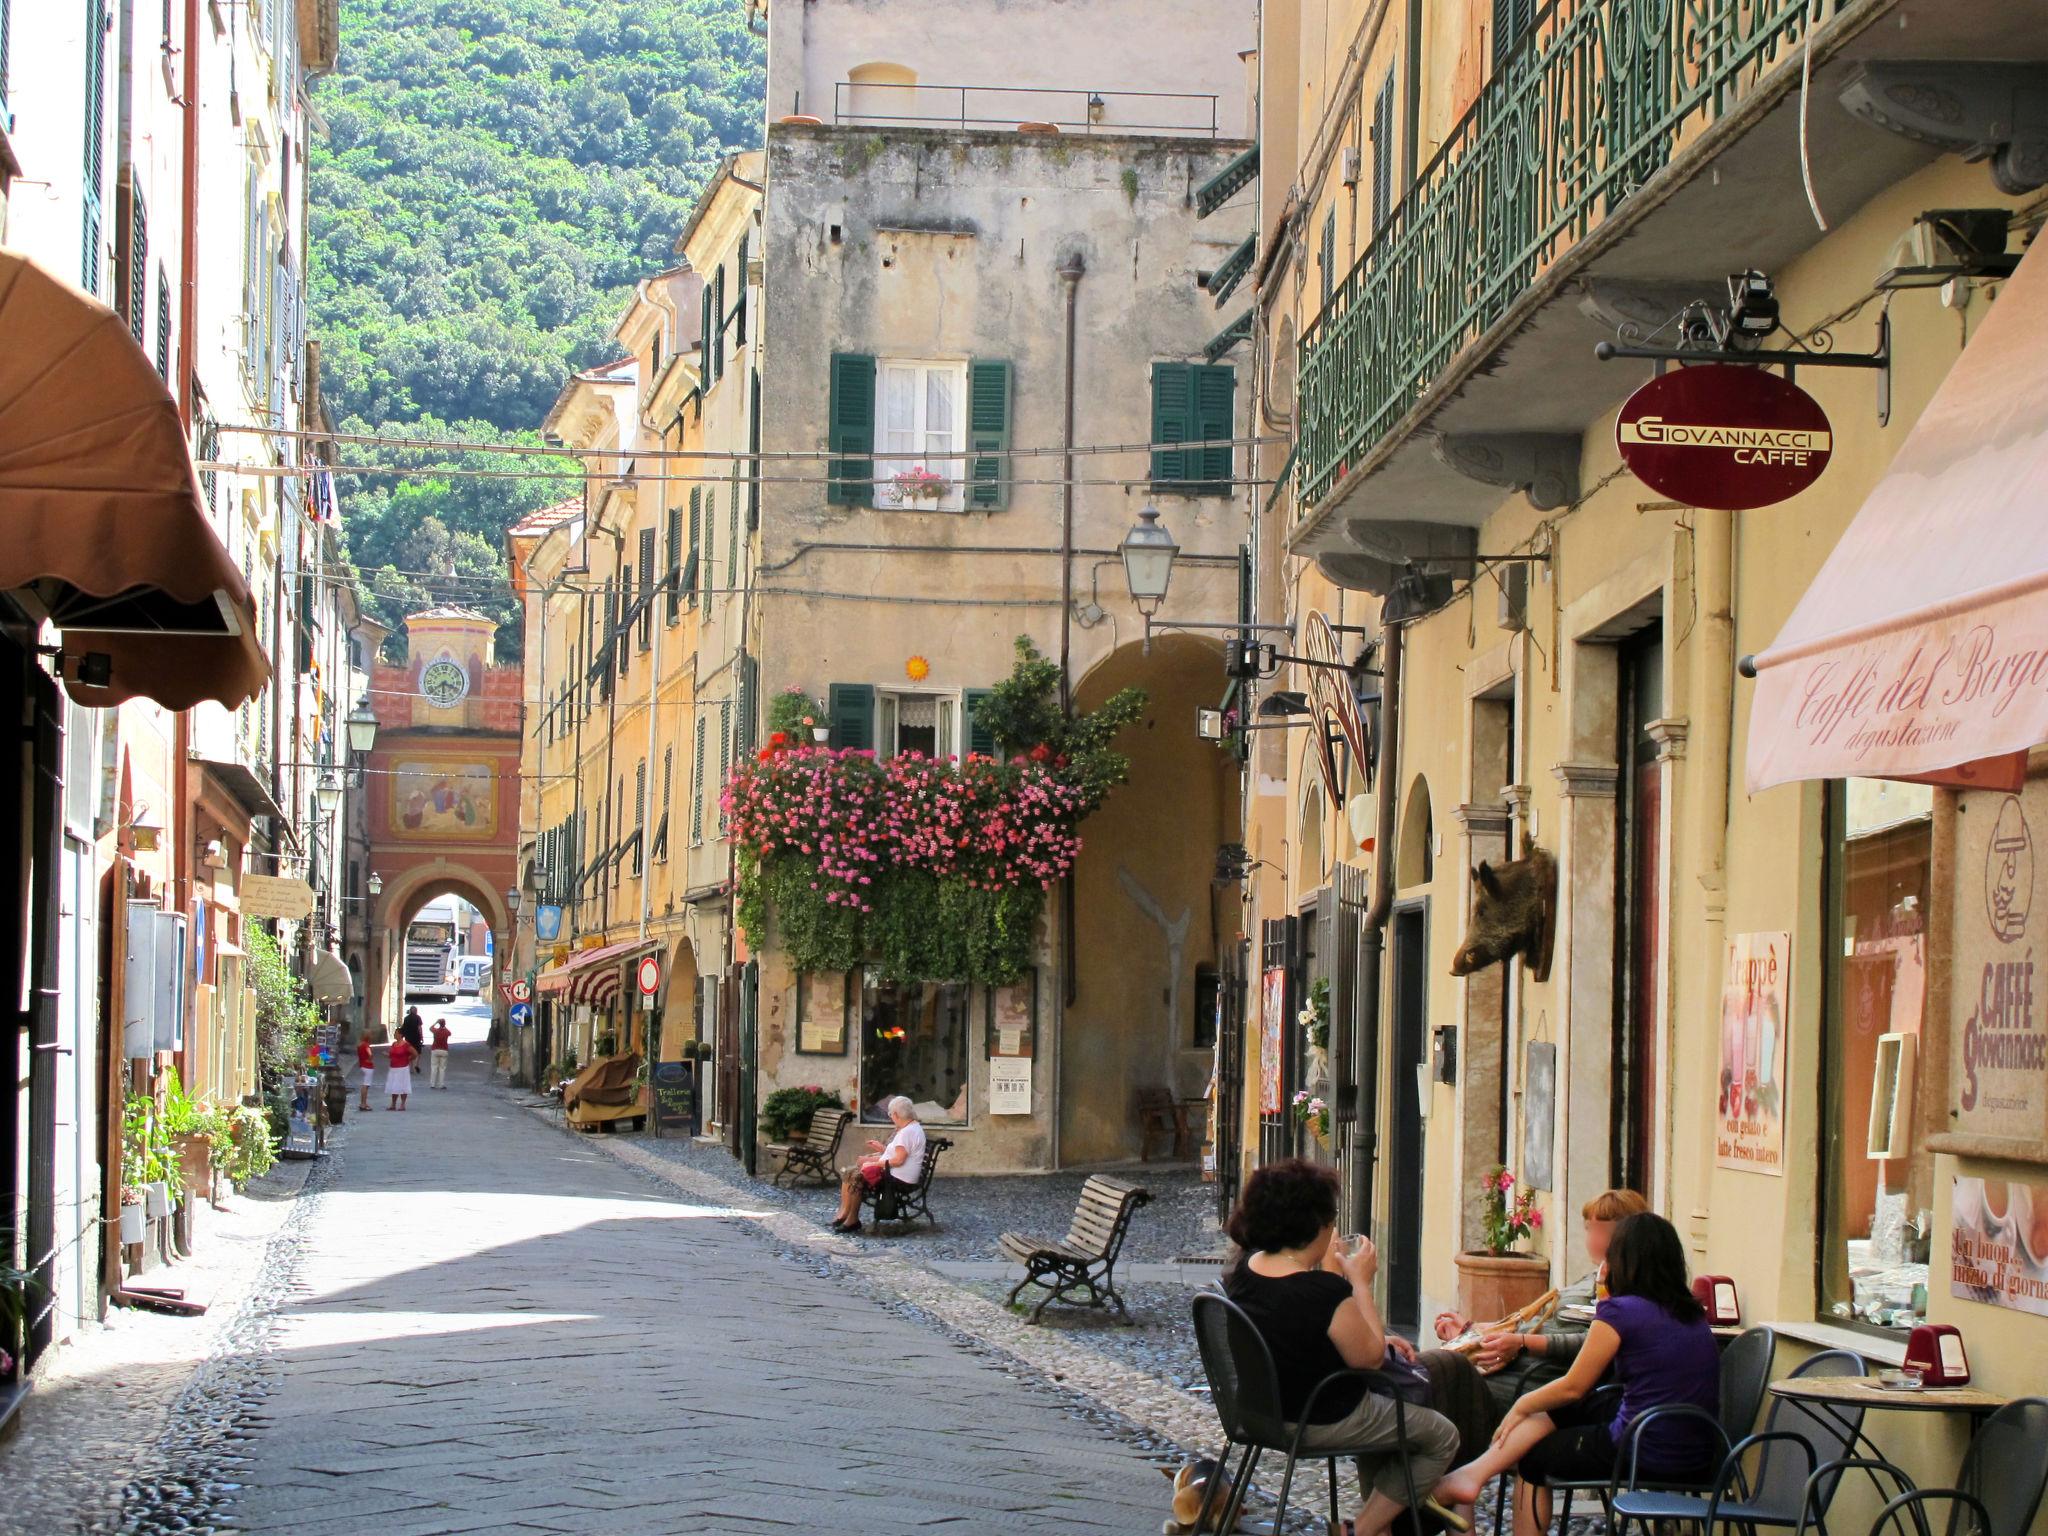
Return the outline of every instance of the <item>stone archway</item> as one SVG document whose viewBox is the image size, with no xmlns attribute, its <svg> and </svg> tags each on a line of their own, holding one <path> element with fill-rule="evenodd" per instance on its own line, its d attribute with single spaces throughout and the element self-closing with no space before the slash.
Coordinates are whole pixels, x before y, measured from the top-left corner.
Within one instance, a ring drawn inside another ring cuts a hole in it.
<svg viewBox="0 0 2048 1536">
<path fill-rule="evenodd" d="M 1145 689 L 1147 708 L 1115 743 L 1131 759 L 1131 776 L 1082 827 L 1083 848 L 1074 876 L 1072 992 L 1059 1035 L 1060 1164 L 1071 1165 L 1135 1159 L 1141 1146 L 1132 1097 L 1138 1089 L 1163 1089 L 1183 1101 L 1203 1092 L 1214 1053 L 1196 1022 L 1202 988 L 1238 934 L 1241 913 L 1235 894 L 1213 884 L 1219 845 L 1239 835 L 1240 765 L 1232 754 L 1196 734 L 1197 709 L 1214 705 L 1223 685 L 1220 645 L 1191 635 L 1154 636 L 1148 655 L 1137 641 L 1121 646 L 1088 670 L 1074 691 L 1077 709 L 1090 709 L 1125 686 Z M 1049 999 L 1066 978 L 1046 977 L 1044 1017 L 1055 1016 Z"/>
<path fill-rule="evenodd" d="M 372 905 L 370 969 L 365 979 L 365 1026 L 387 1039 L 404 1006 L 401 972 L 406 928 L 428 903 L 447 895 L 459 896 L 483 913 L 492 933 L 495 953 L 510 954 L 513 933 L 504 893 L 490 884 L 487 875 L 473 867 L 438 858 L 414 866 L 386 879 L 383 889 Z M 494 987 L 490 999 L 494 1017 L 503 1011 Z"/>
</svg>

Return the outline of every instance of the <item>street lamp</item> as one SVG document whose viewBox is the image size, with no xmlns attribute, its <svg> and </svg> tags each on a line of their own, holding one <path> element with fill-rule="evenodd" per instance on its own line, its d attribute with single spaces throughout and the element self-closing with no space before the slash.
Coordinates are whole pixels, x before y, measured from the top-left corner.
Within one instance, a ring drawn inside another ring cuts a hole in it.
<svg viewBox="0 0 2048 1536">
<path fill-rule="evenodd" d="M 330 816 L 339 808 L 343 795 L 343 788 L 337 776 L 330 772 L 322 775 L 313 793 L 319 813 L 323 816 Z"/>
<path fill-rule="evenodd" d="M 522 901 L 522 893 L 516 884 L 507 887 L 504 895 L 508 910 L 515 918 L 520 908 Z"/>
<path fill-rule="evenodd" d="M 1144 648 L 1149 651 L 1151 619 L 1168 594 L 1173 563 L 1180 550 L 1169 530 L 1161 524 L 1158 510 L 1149 504 L 1143 508 L 1120 548 L 1129 593 L 1145 620 Z"/>
<path fill-rule="evenodd" d="M 358 754 L 368 754 L 373 748 L 378 730 L 378 722 L 371 705 L 369 698 L 366 694 L 346 718 L 347 739 L 351 751 Z"/>
<path fill-rule="evenodd" d="M 384 881 L 379 873 L 373 871 L 368 875 L 366 883 L 369 894 L 372 898 L 378 897 L 382 892 Z"/>
</svg>

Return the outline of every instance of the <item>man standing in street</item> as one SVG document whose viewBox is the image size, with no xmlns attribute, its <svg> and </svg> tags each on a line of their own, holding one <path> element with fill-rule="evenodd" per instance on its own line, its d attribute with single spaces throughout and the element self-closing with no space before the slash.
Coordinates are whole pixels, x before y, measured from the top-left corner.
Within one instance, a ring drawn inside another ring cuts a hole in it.
<svg viewBox="0 0 2048 1536">
<path fill-rule="evenodd" d="M 398 1031 L 399 1037 L 405 1039 L 411 1046 L 415 1056 L 423 1056 L 425 1052 L 425 1041 L 423 1020 L 416 1007 L 408 1007 Z"/>
<path fill-rule="evenodd" d="M 444 1089 L 450 1046 L 451 1030 L 445 1018 L 438 1018 L 431 1030 L 430 1089 Z"/>
</svg>

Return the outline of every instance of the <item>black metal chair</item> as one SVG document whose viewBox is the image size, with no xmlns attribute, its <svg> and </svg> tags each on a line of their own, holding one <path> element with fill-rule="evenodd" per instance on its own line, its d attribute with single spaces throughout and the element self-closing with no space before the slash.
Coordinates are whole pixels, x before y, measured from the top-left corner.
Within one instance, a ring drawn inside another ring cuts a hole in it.
<svg viewBox="0 0 2048 1536">
<path fill-rule="evenodd" d="M 1951 1508 L 1943 1536 L 1992 1536 L 1997 1529 L 1992 1515 L 1980 1499 L 1959 1489 L 1938 1488 L 1934 1489 L 1909 1489 L 1889 1499 L 1873 1522 L 1870 1536 L 1931 1536 L 1932 1528 L 1928 1522 L 1925 1509 L 1929 1503 L 1947 1502 Z M 1903 1517 L 1909 1509 L 1913 1515 L 1910 1530 Z"/>
<path fill-rule="evenodd" d="M 1649 1526 L 1661 1520 L 1696 1525 L 1708 1536 L 1723 1522 L 1741 1527 L 1751 1536 L 1761 1527 L 1797 1530 L 1822 1524 L 1844 1470 L 1855 1464 L 1868 1470 L 1887 1469 L 1889 1464 L 1851 1456 L 1860 1434 L 1863 1409 L 1836 1404 L 1825 1409 L 1781 1397 L 1773 1403 L 1764 1431 L 1736 1438 L 1727 1434 L 1719 1420 L 1696 1409 L 1676 1405 L 1654 1408 L 1630 1424 L 1622 1449 L 1626 1481 L 1619 1466 L 1608 1500 L 1613 1536 L 1625 1536 L 1631 1520 Z M 1643 1432 L 1651 1423 L 1689 1417 L 1705 1420 L 1727 1449 L 1706 1492 L 1646 1487 L 1638 1477 Z M 1791 1373 L 1794 1378 L 1866 1375 L 1866 1361 L 1851 1351 L 1831 1350 L 1813 1355 Z M 1754 1471 L 1745 1472 L 1744 1461 L 1755 1451 Z"/>
<path fill-rule="evenodd" d="M 1975 1433 L 1961 1464 L 1957 1481 L 1958 1491 L 1976 1503 L 1986 1518 L 1989 1536 L 2027 1536 L 2048 1490 L 2048 1398 L 2028 1397 L 2016 1399 L 1995 1411 Z M 1954 1527 L 1959 1508 L 1951 1510 L 1951 1536 L 1962 1536 Z"/>
<path fill-rule="evenodd" d="M 1750 1435 L 1762 1410 L 1774 1360 L 1778 1336 L 1769 1327 L 1752 1327 L 1730 1342 L 1720 1354 L 1719 1422 L 1724 1446 Z M 1603 1479 L 1545 1479 L 1544 1488 L 1562 1496 L 1557 1514 L 1559 1532 L 1568 1530 L 1575 1494 L 1588 1491 L 1600 1500 L 1612 1526 L 1612 1511 L 1606 1507 L 1613 1480 L 1611 1476 Z M 1495 1517 L 1495 1536 L 1504 1533 L 1506 1493 L 1509 1477 L 1501 1478 Z M 1677 1491 L 1706 1491 L 1703 1483 L 1654 1480 L 1648 1486 Z M 1595 1392 L 1618 1398 L 1619 1387 L 1602 1387 Z"/>
<path fill-rule="evenodd" d="M 1218 1463 L 1227 1471 L 1232 1448 L 1242 1448 L 1228 1504 L 1214 1530 L 1234 1530 L 1260 1458 L 1268 1449 L 1286 1454 L 1273 1529 L 1283 1529 L 1296 1463 L 1321 1459 L 1327 1465 L 1331 1521 L 1340 1522 L 1337 1461 L 1354 1455 L 1388 1455 L 1386 1446 L 1306 1449 L 1301 1443 L 1317 1403 L 1327 1390 L 1344 1383 L 1384 1385 L 1376 1373 L 1353 1370 L 1334 1372 L 1316 1384 L 1304 1406 L 1301 1420 L 1290 1426 L 1282 1414 L 1278 1374 L 1269 1349 L 1248 1316 L 1224 1296 L 1207 1292 L 1193 1299 L 1193 1317 L 1198 1346 L 1226 1441 Z M 1420 1502 L 1407 1452 L 1406 1405 L 1394 1397 L 1397 1447 L 1411 1513 Z M 1193 1528 L 1208 1531 L 1211 1500 L 1223 1478 L 1212 1479 Z"/>
</svg>

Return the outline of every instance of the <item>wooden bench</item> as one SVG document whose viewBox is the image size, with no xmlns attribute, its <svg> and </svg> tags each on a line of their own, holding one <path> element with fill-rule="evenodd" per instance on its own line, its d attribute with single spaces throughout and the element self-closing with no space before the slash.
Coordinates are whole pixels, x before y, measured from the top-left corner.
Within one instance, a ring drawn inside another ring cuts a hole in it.
<svg viewBox="0 0 2048 1536">
<path fill-rule="evenodd" d="M 1057 1242 L 1008 1232 L 998 1243 L 1004 1257 L 1025 1265 L 1028 1272 L 1008 1296 L 1012 1305 L 1028 1286 L 1037 1285 L 1048 1292 L 1033 1308 L 1030 1321 L 1037 1324 L 1045 1307 L 1055 1300 L 1073 1300 L 1082 1290 L 1087 1293 L 1086 1306 L 1113 1307 L 1126 1324 L 1131 1318 L 1113 1279 L 1113 1271 L 1135 1210 L 1152 1200 L 1149 1191 L 1123 1180 L 1097 1175 L 1086 1179 L 1067 1237 Z"/>
<path fill-rule="evenodd" d="M 929 1193 L 941 1153 L 951 1149 L 953 1143 L 947 1138 L 928 1137 L 919 1178 L 913 1185 L 894 1180 L 893 1175 L 885 1177 L 881 1185 L 862 1188 L 861 1206 L 876 1208 L 875 1221 L 887 1219 L 903 1225 L 921 1216 L 935 1228 L 936 1222 L 929 1210 Z M 897 1206 L 894 1217 L 884 1218 L 880 1213 L 878 1199 L 885 1189 L 896 1190 Z"/>
<path fill-rule="evenodd" d="M 783 1163 L 771 1182 L 781 1186 L 786 1176 L 793 1188 L 797 1177 L 814 1176 L 821 1184 L 834 1186 L 838 1184 L 837 1152 L 845 1127 L 853 1118 L 852 1112 L 844 1109 L 832 1110 L 820 1107 L 813 1112 L 804 1140 L 787 1147 Z"/>
</svg>

